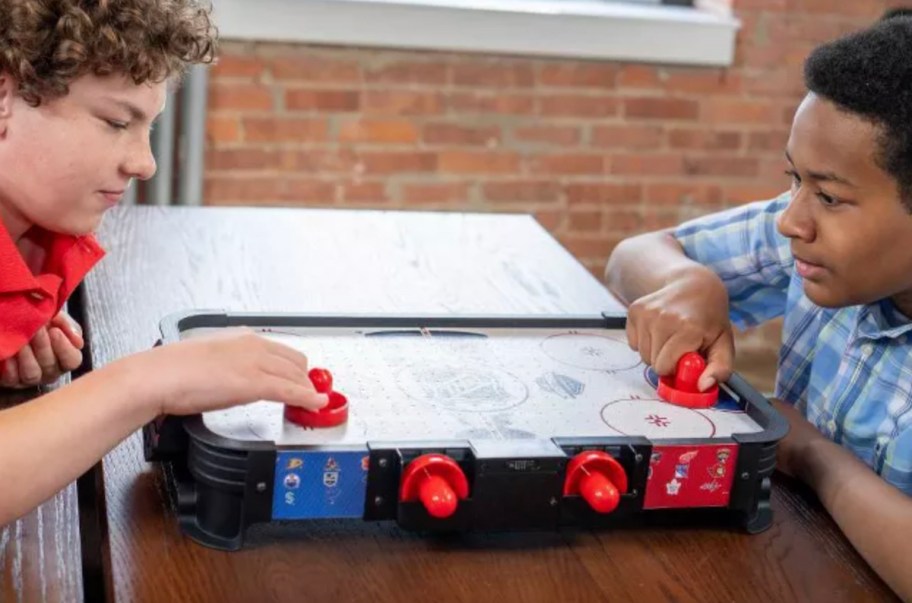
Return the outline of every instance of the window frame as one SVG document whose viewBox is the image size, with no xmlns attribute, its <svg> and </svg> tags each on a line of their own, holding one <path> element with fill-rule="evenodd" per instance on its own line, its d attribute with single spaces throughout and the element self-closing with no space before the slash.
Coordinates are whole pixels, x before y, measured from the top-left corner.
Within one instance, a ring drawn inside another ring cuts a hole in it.
<svg viewBox="0 0 912 603">
<path fill-rule="evenodd" d="M 726 11 L 690 6 L 678 5 L 693 0 L 662 0 L 662 5 L 631 2 L 596 0 L 255 0 L 214 0 L 215 18 L 223 39 L 289 42 L 356 47 L 369 47 L 608 60 L 699 66 L 730 66 L 734 60 L 735 38 L 741 23 Z"/>
</svg>

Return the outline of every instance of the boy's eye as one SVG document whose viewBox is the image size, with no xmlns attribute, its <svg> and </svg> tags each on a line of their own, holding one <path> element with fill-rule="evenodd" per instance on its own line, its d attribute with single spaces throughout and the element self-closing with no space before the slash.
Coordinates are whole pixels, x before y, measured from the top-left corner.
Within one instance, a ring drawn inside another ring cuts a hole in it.
<svg viewBox="0 0 912 603">
<path fill-rule="evenodd" d="M 793 170 L 785 170 L 785 174 L 790 177 L 793 183 L 797 185 L 801 183 L 801 179 L 797 172 Z"/>
<path fill-rule="evenodd" d="M 833 207 L 839 204 L 839 200 L 831 196 L 821 192 L 817 192 L 816 195 L 823 205 Z"/>
<path fill-rule="evenodd" d="M 128 125 L 126 122 L 122 122 L 117 120 L 105 119 L 106 123 L 111 127 L 117 130 L 125 130 Z"/>
</svg>

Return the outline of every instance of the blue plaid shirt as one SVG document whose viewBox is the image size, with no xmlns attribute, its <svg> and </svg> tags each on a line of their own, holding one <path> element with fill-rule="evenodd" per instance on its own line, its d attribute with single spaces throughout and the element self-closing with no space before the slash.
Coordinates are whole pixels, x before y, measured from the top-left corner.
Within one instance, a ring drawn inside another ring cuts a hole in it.
<svg viewBox="0 0 912 603">
<path fill-rule="evenodd" d="M 890 301 L 833 309 L 817 307 L 803 294 L 802 279 L 795 271 L 788 239 L 777 232 L 776 219 L 789 202 L 788 193 L 773 200 L 746 205 L 684 223 L 673 232 L 688 256 L 715 271 L 726 286 L 730 299 L 730 319 L 739 330 L 784 315 L 784 322 L 775 393 L 777 398 L 795 405 L 824 435 L 847 448 L 890 483 L 912 496 L 912 324 Z"/>
</svg>

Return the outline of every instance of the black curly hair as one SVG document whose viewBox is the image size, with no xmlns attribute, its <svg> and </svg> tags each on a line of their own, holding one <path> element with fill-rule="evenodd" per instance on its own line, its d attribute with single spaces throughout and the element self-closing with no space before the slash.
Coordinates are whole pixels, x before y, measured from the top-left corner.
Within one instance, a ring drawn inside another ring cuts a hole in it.
<svg viewBox="0 0 912 603">
<path fill-rule="evenodd" d="M 884 19 L 888 19 L 896 17 L 907 16 L 912 16 L 912 6 L 908 7 L 897 7 L 891 8 L 885 11 L 881 18 Z"/>
<path fill-rule="evenodd" d="M 894 15 L 865 29 L 816 48 L 807 59 L 804 70 L 805 85 L 810 92 L 828 100 L 847 112 L 860 116 L 875 125 L 879 131 L 877 153 L 875 157 L 877 164 L 896 180 L 901 198 L 907 209 L 912 213 L 912 16 Z"/>
</svg>

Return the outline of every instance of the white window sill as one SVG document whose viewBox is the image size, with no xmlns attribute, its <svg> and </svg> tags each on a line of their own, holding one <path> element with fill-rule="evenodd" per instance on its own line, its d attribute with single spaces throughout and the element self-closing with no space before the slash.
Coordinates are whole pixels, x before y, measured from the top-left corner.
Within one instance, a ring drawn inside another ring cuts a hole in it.
<svg viewBox="0 0 912 603">
<path fill-rule="evenodd" d="M 605 2 L 594 0 L 214 0 L 215 18 L 223 39 L 274 41 L 322 44 L 584 58 L 674 64 L 725 66 L 732 64 L 736 32 L 740 24 L 736 19 L 698 9 Z"/>
</svg>

